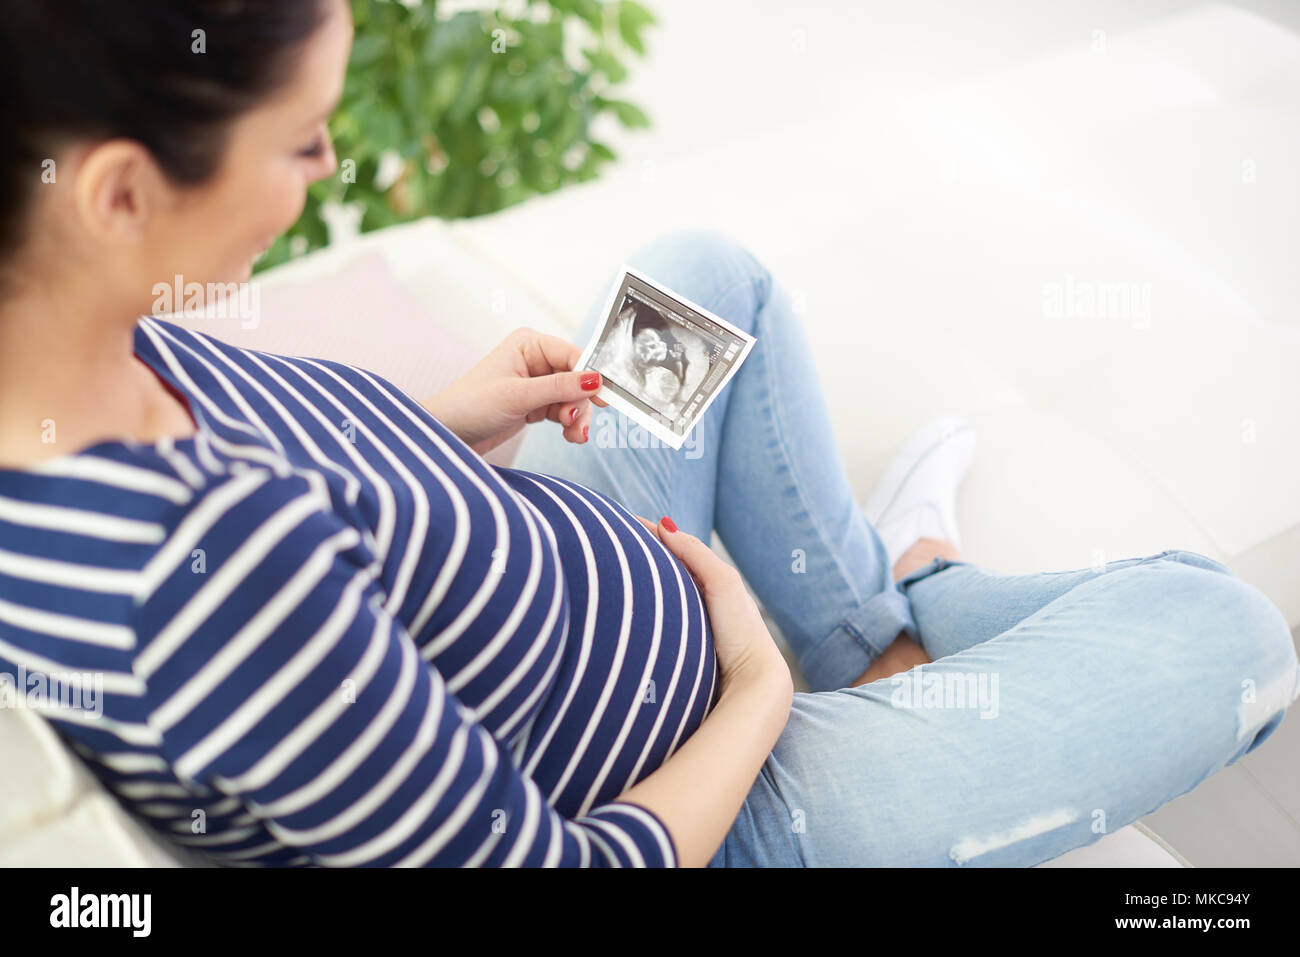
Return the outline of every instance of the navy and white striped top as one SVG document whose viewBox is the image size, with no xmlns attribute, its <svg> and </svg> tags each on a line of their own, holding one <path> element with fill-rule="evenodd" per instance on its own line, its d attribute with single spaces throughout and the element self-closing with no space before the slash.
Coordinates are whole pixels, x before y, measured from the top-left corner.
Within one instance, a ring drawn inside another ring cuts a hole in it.
<svg viewBox="0 0 1300 957">
<path fill-rule="evenodd" d="M 135 355 L 187 401 L 199 429 L 193 437 L 150 444 L 111 440 L 22 469 L 0 469 L 0 669 L 126 805 L 169 837 L 224 864 L 329 866 L 676 865 L 672 838 L 654 813 L 616 797 L 660 765 L 696 729 L 714 702 L 717 675 L 711 635 L 701 597 L 683 566 L 626 509 L 593 490 L 540 474 L 488 465 L 400 388 L 373 373 L 335 361 L 285 357 L 236 347 L 159 319 L 143 318 L 135 327 Z M 35 690 L 49 679 L 45 703 Z"/>
</svg>

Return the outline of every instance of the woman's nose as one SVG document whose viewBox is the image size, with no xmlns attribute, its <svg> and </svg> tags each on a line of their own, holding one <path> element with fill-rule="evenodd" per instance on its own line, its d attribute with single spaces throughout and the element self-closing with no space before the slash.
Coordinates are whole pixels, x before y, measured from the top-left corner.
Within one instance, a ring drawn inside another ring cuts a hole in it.
<svg viewBox="0 0 1300 957">
<path fill-rule="evenodd" d="M 332 138 L 326 138 L 326 151 L 321 159 L 321 167 L 317 175 L 314 177 L 313 182 L 325 179 L 331 177 L 336 171 L 338 167 L 337 158 Z"/>
</svg>

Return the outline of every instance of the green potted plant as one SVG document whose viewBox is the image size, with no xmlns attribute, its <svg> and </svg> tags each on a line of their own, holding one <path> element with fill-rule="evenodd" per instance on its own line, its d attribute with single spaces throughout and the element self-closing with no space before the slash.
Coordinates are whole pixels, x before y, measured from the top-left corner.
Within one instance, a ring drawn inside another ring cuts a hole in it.
<svg viewBox="0 0 1300 957">
<path fill-rule="evenodd" d="M 258 262 L 259 271 L 329 243 L 329 210 L 349 207 L 361 233 L 428 215 L 450 218 L 477 216 L 508 207 L 528 197 L 596 177 L 616 154 L 593 134 L 593 121 L 606 114 L 627 129 L 650 125 L 642 109 L 615 95 L 627 76 L 627 60 L 645 53 L 644 33 L 655 21 L 653 14 L 634 0 L 535 0 L 440 16 L 434 1 L 351 0 L 356 33 L 342 100 L 330 123 L 340 169 L 333 178 L 312 185 L 302 217 Z"/>
</svg>

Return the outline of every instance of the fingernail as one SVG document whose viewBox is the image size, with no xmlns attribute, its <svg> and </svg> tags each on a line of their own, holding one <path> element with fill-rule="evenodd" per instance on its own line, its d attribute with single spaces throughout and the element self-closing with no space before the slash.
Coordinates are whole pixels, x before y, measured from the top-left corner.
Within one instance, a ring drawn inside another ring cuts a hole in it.
<svg viewBox="0 0 1300 957">
<path fill-rule="evenodd" d="M 583 372 L 580 378 L 580 385 L 583 390 L 590 391 L 595 391 L 600 387 L 601 379 L 600 373 L 593 371 Z"/>
<path fill-rule="evenodd" d="M 679 530 L 671 518 L 667 516 L 663 516 L 660 521 L 663 526 L 668 532 L 673 533 Z"/>
<path fill-rule="evenodd" d="M 578 411 L 577 407 L 572 407 L 570 415 L 570 423 L 572 424 L 576 422 L 576 418 Z"/>
<path fill-rule="evenodd" d="M 589 426 L 584 425 L 583 432 L 583 440 L 585 443 L 588 439 L 589 431 Z"/>
</svg>

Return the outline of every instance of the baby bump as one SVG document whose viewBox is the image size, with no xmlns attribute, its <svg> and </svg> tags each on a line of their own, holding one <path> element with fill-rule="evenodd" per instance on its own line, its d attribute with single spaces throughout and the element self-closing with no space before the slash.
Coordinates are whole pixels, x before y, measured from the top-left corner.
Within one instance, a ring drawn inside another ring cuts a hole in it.
<svg viewBox="0 0 1300 957">
<path fill-rule="evenodd" d="M 507 481 L 536 507 L 554 535 L 569 598 L 565 646 L 545 700 L 515 746 L 515 758 L 558 812 L 570 817 L 615 797 L 657 768 L 695 731 L 713 703 L 717 679 L 712 637 L 700 594 L 683 566 L 623 508 L 597 492 L 557 479 L 520 472 Z"/>
</svg>

